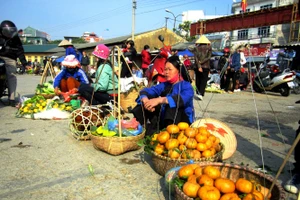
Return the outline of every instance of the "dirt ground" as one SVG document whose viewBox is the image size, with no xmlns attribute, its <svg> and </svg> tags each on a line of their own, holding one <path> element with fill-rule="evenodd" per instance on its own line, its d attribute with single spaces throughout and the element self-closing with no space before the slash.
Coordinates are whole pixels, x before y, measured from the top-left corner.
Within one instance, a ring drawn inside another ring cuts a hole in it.
<svg viewBox="0 0 300 200">
<path fill-rule="evenodd" d="M 154 171 L 150 156 L 144 153 L 143 149 L 126 153 L 119 156 L 113 156 L 95 149 L 90 141 L 78 141 L 73 138 L 68 127 L 68 120 L 34 120 L 15 117 L 16 108 L 8 107 L 0 103 L 0 119 L 1 123 L 0 138 L 0 149 L 1 153 L 0 162 L 0 199 L 109 199 L 172 199 L 164 184 L 164 179 Z M 300 100 L 300 95 L 291 94 L 288 98 L 273 93 L 263 94 L 253 93 L 249 90 L 231 94 L 218 94 L 206 93 L 203 101 L 193 100 L 197 118 L 213 118 L 223 122 L 229 126 L 235 134 L 237 141 L 237 148 L 234 154 L 224 162 L 247 166 L 254 169 L 263 168 L 272 176 L 276 175 L 294 140 L 295 132 L 298 126 L 300 105 L 296 105 L 295 101 Z M 29 96 L 34 94 L 34 89 L 40 80 L 40 76 L 20 75 L 18 79 L 18 91 L 21 96 L 25 95 Z M 291 177 L 288 169 L 292 169 L 293 156 L 292 154 L 279 177 L 279 182 L 283 183 Z M 87 166 L 92 166 L 94 170 L 94 177 L 90 173 Z M 286 194 L 288 199 L 296 199 L 295 195 Z M 6 102 L 5 96 L 2 100 Z"/>
</svg>

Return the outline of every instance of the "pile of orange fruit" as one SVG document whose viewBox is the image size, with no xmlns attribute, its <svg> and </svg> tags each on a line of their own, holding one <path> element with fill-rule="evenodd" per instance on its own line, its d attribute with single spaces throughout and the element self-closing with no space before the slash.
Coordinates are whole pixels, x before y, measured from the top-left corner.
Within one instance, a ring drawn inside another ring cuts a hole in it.
<svg viewBox="0 0 300 200">
<path fill-rule="evenodd" d="M 190 127 L 188 123 L 184 122 L 181 122 L 177 124 L 168 125 L 165 130 L 157 134 L 152 135 L 152 144 L 154 144 L 154 150 L 157 154 L 169 157 L 175 159 L 193 159 L 208 158 L 213 156 L 221 150 L 220 139 L 209 132 L 205 126 L 197 127 L 199 128 Z"/>
<path fill-rule="evenodd" d="M 213 166 L 209 166 L 202 167 L 196 164 L 190 164 L 188 165 L 182 166 L 178 172 L 178 178 L 186 180 L 182 187 L 183 193 L 189 197 L 194 198 L 206 199 L 213 200 L 262 200 L 271 198 L 271 194 L 268 195 L 269 189 L 258 184 L 253 181 L 248 180 L 243 178 L 238 178 L 235 182 L 227 178 L 222 178 L 221 173 L 219 169 Z"/>
</svg>

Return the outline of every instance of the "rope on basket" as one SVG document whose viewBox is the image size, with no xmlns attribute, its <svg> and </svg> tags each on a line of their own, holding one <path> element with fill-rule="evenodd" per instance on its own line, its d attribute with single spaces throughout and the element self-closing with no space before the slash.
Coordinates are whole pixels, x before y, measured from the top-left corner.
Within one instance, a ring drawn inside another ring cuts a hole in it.
<svg viewBox="0 0 300 200">
<path fill-rule="evenodd" d="M 261 139 L 259 119 L 256 102 L 255 100 L 253 88 L 253 81 L 251 78 L 250 81 L 251 90 L 254 102 L 257 119 L 258 128 L 258 132 L 260 143 L 260 148 L 262 160 L 263 173 L 265 174 L 265 167 L 263 155 L 263 150 L 262 139 Z M 273 188 L 287 161 L 295 147 L 297 143 L 300 139 L 299 134 L 298 136 L 294 142 L 288 153 L 285 158 L 276 175 L 269 190 L 269 194 L 268 195 L 271 193 Z M 269 98 L 264 86 L 263 86 L 261 78 L 258 75 L 258 79 L 263 88 L 264 92 L 270 107 L 274 116 L 279 132 L 280 135 L 285 149 L 287 149 L 285 140 L 284 140 L 283 136 L 279 123 L 277 116 Z M 251 66 L 249 62 L 248 67 L 248 71 L 252 72 L 251 71 Z M 253 56 L 249 48 L 248 51 L 248 52 L 250 56 Z M 291 169 L 290 162 L 289 164 L 289 168 Z"/>
<path fill-rule="evenodd" d="M 127 62 L 125 60 L 126 65 L 128 68 L 130 72 L 131 76 L 132 76 L 134 81 L 133 81 L 136 88 L 137 89 L 138 89 L 139 92 L 140 89 L 139 85 L 138 87 L 136 80 L 135 82 L 135 77 L 134 77 L 131 69 Z M 143 106 L 141 106 L 142 108 L 143 117 L 144 121 L 144 128 L 146 128 L 146 122 L 145 115 L 145 111 Z M 140 70 L 140 69 L 136 64 L 134 61 L 132 61 L 136 67 Z M 121 55 L 123 59 L 124 61 L 125 59 L 125 58 L 123 54 L 121 54 Z M 138 98 L 139 96 L 140 98 L 140 93 L 138 92 Z M 120 68 L 119 72 L 121 71 L 121 70 Z M 119 73 L 119 77 L 120 77 L 120 73 Z M 119 104 L 120 106 L 120 101 Z"/>
</svg>

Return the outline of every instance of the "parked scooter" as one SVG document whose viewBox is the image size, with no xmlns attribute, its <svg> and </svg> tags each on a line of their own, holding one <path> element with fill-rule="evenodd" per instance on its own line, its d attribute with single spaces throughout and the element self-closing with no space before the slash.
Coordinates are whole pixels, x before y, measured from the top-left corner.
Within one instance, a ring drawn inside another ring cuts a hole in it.
<svg viewBox="0 0 300 200">
<path fill-rule="evenodd" d="M 289 96 L 291 88 L 295 87 L 294 86 L 293 80 L 295 77 L 295 73 L 288 68 L 282 71 L 278 71 L 273 67 L 274 68 L 267 67 L 266 61 L 259 66 L 259 69 L 253 83 L 253 88 L 256 92 L 260 93 L 266 91 L 276 92 L 281 94 L 283 96 Z"/>
<path fill-rule="evenodd" d="M 295 71 L 295 77 L 293 81 L 294 83 L 293 92 L 296 94 L 300 94 L 300 71 Z"/>
<path fill-rule="evenodd" d="M 0 98 L 4 96 L 8 96 L 8 84 L 7 80 L 6 73 L 5 61 L 2 59 L 0 59 Z"/>
</svg>

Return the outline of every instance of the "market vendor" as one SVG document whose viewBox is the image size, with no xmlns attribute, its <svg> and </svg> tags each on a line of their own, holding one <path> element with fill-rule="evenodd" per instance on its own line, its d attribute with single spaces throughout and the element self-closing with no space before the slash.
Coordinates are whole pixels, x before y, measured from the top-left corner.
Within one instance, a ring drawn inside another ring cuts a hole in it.
<svg viewBox="0 0 300 200">
<path fill-rule="evenodd" d="M 135 117 L 142 125 L 149 120 L 150 124 L 147 125 L 146 130 L 146 135 L 151 135 L 155 132 L 164 128 L 171 124 L 176 124 L 180 122 L 186 122 L 190 125 L 194 120 L 194 111 L 193 100 L 194 92 L 190 82 L 184 81 L 182 77 L 180 72 L 181 66 L 178 56 L 172 56 L 167 59 L 164 69 L 164 75 L 167 81 L 157 85 L 144 89 L 140 91 L 140 95 L 137 101 L 138 104 L 132 111 Z"/>
<path fill-rule="evenodd" d="M 62 92 L 68 92 L 73 89 L 75 88 L 79 89 L 78 88 L 81 83 L 89 84 L 89 81 L 87 76 L 83 70 L 81 69 L 80 62 L 76 59 L 74 55 L 69 55 L 65 57 L 64 61 L 62 61 L 62 65 L 64 66 L 60 72 L 57 75 L 54 80 L 54 90 L 55 94 L 59 95 Z"/>
<path fill-rule="evenodd" d="M 95 83 L 90 84 L 81 84 L 78 91 L 81 95 L 83 97 L 87 100 L 93 105 L 102 104 L 104 104 L 113 99 L 113 97 L 118 91 L 118 79 L 114 72 L 113 71 L 113 67 L 112 63 L 108 59 L 110 52 L 109 48 L 103 44 L 98 44 L 92 53 L 97 59 L 97 65 L 98 67 L 95 76 Z"/>
</svg>

